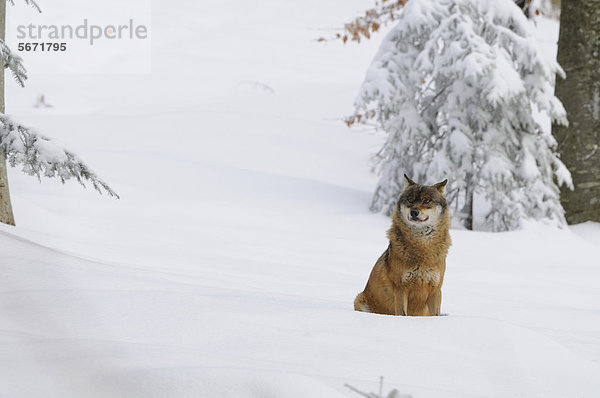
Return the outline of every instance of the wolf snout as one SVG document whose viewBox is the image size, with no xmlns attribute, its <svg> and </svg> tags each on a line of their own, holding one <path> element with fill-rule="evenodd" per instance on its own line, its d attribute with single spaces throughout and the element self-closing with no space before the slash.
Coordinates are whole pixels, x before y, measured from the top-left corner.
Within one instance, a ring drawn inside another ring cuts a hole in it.
<svg viewBox="0 0 600 398">
<path fill-rule="evenodd" d="M 412 209 L 411 208 L 410 213 L 411 218 L 416 219 L 418 218 L 419 214 L 419 210 L 417 209 Z"/>
</svg>

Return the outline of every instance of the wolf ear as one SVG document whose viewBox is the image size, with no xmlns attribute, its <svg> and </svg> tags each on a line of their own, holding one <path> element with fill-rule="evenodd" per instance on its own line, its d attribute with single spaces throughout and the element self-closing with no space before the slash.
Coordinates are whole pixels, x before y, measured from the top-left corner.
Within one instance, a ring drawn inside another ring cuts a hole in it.
<svg viewBox="0 0 600 398">
<path fill-rule="evenodd" d="M 442 182 L 438 183 L 432 186 L 435 188 L 442 194 L 444 193 L 445 187 L 448 181 L 447 179 Z"/>
<path fill-rule="evenodd" d="M 408 184 L 408 186 L 417 185 L 414 181 L 409 178 L 406 174 L 404 174 L 404 178 L 405 178 Z"/>
</svg>

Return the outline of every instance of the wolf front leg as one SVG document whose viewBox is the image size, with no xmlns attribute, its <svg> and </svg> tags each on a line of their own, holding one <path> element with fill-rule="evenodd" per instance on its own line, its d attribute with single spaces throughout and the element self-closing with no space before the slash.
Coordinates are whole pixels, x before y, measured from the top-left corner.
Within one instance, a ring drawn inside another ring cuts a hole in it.
<svg viewBox="0 0 600 398">
<path fill-rule="evenodd" d="M 408 315 L 408 295 L 406 291 L 400 287 L 395 289 L 394 300 L 394 315 L 401 315 L 405 316 Z"/>
<path fill-rule="evenodd" d="M 427 300 L 427 306 L 429 310 L 429 314 L 433 316 L 439 316 L 441 313 L 441 300 L 442 296 L 441 293 L 441 289 L 438 289 L 429 296 Z"/>
</svg>

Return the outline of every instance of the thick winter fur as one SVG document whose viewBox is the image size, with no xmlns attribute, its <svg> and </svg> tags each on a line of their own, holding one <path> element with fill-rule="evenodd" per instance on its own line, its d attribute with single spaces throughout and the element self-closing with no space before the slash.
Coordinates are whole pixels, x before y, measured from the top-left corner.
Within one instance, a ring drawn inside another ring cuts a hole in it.
<svg viewBox="0 0 600 398">
<path fill-rule="evenodd" d="M 443 194 L 447 180 L 432 186 L 420 186 L 405 176 L 408 183 L 398 202 L 391 227 L 388 231 L 389 246 L 376 262 L 365 288 L 354 300 L 354 309 L 359 311 L 393 315 L 406 315 L 417 316 L 440 315 L 442 294 L 441 289 L 444 277 L 446 255 L 451 242 L 449 234 L 450 219 L 446 201 Z"/>
</svg>

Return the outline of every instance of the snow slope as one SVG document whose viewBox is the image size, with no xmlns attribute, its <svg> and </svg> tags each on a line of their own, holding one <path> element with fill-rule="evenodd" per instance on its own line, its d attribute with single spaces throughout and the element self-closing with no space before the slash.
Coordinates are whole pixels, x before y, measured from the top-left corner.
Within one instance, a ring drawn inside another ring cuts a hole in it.
<svg viewBox="0 0 600 398">
<path fill-rule="evenodd" d="M 380 375 L 385 376 L 385 390 L 395 388 L 416 398 L 439 397 L 600 397 L 600 293 L 595 281 L 599 277 L 600 227 L 592 223 L 561 232 L 535 223 L 520 231 L 498 234 L 453 230 L 442 308 L 446 316 L 431 318 L 392 317 L 352 312 L 353 296 L 362 289 L 374 262 L 386 246 L 387 218 L 369 213 L 367 207 L 376 179 L 370 172 L 369 156 L 380 146 L 381 137 L 369 131 L 348 130 L 339 120 L 351 110 L 352 101 L 381 36 L 360 46 L 313 42 L 366 7 L 363 1 L 180 1 L 152 3 L 152 75 L 43 75 L 34 62 L 27 88 L 8 87 L 8 111 L 17 118 L 66 143 L 116 189 L 123 199 L 113 200 L 71 184 L 35 180 L 11 169 L 9 177 L 18 227 L 0 226 L 0 391 L 2 396 L 269 397 L 353 397 L 343 383 L 376 392 Z M 54 108 L 37 110 L 30 106 L 41 92 Z M 47 7 L 63 7 L 68 17 L 72 0 L 57 0 Z M 10 17 L 26 20 L 29 10 L 17 7 Z M 102 18 L 120 14 L 114 3 Z"/>
</svg>

